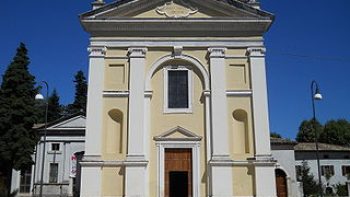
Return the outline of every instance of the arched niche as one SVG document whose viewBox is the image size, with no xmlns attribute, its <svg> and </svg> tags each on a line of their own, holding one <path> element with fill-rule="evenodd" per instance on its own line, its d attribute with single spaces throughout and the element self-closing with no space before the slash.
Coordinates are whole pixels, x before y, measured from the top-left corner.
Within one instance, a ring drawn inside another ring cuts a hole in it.
<svg viewBox="0 0 350 197">
<path fill-rule="evenodd" d="M 123 152 L 123 112 L 118 109 L 113 109 L 109 111 L 108 110 L 108 115 L 106 129 L 106 142 L 105 149 L 106 147 L 106 152 L 110 154 L 121 153 Z"/>
<path fill-rule="evenodd" d="M 233 111 L 232 115 L 233 121 L 233 126 L 232 124 L 234 134 L 233 136 L 234 140 L 233 145 L 233 153 L 236 154 L 245 154 L 250 153 L 249 133 L 248 126 L 248 115 L 246 111 L 242 109 L 238 109 L 234 111 Z"/>
</svg>

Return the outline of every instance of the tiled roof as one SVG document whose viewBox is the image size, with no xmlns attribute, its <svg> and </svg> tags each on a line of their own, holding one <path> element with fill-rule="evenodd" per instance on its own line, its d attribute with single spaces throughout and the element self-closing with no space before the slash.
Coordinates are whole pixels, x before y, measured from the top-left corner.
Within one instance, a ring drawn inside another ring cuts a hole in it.
<svg viewBox="0 0 350 197">
<path fill-rule="evenodd" d="M 335 145 L 331 144 L 322 143 L 318 143 L 318 149 L 321 151 L 350 151 L 350 147 L 346 146 Z M 301 142 L 303 143 L 298 143 L 294 148 L 295 151 L 314 151 L 316 150 L 316 146 L 315 143 L 311 142 Z"/>
<path fill-rule="evenodd" d="M 282 138 L 278 138 L 272 137 L 270 139 L 271 144 L 282 144 L 295 145 L 296 143 L 296 142 L 289 139 Z"/>
</svg>

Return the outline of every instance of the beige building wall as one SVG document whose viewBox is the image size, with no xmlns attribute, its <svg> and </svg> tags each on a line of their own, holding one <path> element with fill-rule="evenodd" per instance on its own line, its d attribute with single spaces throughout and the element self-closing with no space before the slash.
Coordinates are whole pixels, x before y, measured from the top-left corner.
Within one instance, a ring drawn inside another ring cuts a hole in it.
<svg viewBox="0 0 350 197">
<path fill-rule="evenodd" d="M 200 172 L 201 194 L 206 196 L 206 175 L 207 171 L 206 166 L 207 160 L 206 156 L 205 115 L 205 107 L 203 95 L 204 85 L 203 77 L 195 67 L 188 62 L 182 61 L 170 61 L 164 63 L 160 69 L 156 70 L 151 79 L 152 90 L 150 120 L 150 135 L 149 139 L 150 153 L 148 167 L 150 176 L 149 185 L 150 196 L 156 196 L 157 192 L 157 148 L 153 137 L 157 136 L 175 127 L 180 126 L 202 137 L 200 145 Z M 103 150 L 102 159 L 106 161 L 125 161 L 127 150 L 128 97 L 104 97 L 102 150 Z M 233 160 L 240 161 L 245 161 L 254 156 L 254 149 L 251 108 L 251 100 L 250 96 L 227 96 L 228 108 L 228 123 L 229 133 L 230 155 Z M 163 66 L 170 65 L 183 65 L 192 67 L 191 73 L 192 83 L 192 112 L 179 114 L 175 113 L 164 113 L 164 71 Z M 105 76 L 104 91 L 128 91 L 128 77 L 129 69 L 127 53 L 127 49 L 109 49 L 106 53 Z M 249 65 L 245 53 L 245 49 L 228 49 L 226 55 L 233 58 L 226 58 L 226 77 L 227 91 L 238 90 L 250 90 L 250 84 Z M 124 171 L 123 167 L 117 166 L 106 166 L 102 168 L 103 186 L 103 196 L 121 196 L 124 191 Z M 246 164 L 245 166 L 234 166 L 232 176 L 234 185 L 233 189 L 236 196 L 248 196 L 254 194 L 254 168 Z M 173 52 L 173 48 L 149 48 L 146 57 L 146 75 L 157 60 Z M 207 57 L 207 48 L 184 48 L 183 54 L 193 57 L 199 60 L 209 73 L 209 67 Z"/>
</svg>

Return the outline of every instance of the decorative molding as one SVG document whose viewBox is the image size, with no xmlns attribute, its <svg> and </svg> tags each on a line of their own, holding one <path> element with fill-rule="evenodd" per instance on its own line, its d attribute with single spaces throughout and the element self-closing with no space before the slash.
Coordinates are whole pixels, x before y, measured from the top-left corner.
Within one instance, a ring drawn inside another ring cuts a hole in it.
<svg viewBox="0 0 350 197">
<path fill-rule="evenodd" d="M 147 98 L 151 98 L 153 94 L 153 91 L 150 91 L 148 90 L 144 92 L 144 96 Z"/>
<path fill-rule="evenodd" d="M 99 8 L 105 5 L 105 2 L 102 0 L 97 0 L 91 3 L 92 5 L 92 9 L 94 10 Z"/>
<path fill-rule="evenodd" d="M 183 65 L 173 65 L 169 65 L 164 67 L 163 69 L 163 73 L 164 77 L 163 78 L 164 85 L 163 86 L 164 91 L 163 98 L 164 101 L 163 106 L 163 112 L 167 114 L 168 113 L 192 113 L 193 111 L 192 107 L 193 103 L 193 96 L 194 88 L 192 80 L 193 76 L 192 75 L 193 72 L 191 66 Z M 188 81 L 188 107 L 186 108 L 171 108 L 167 105 L 169 104 L 168 99 L 168 79 L 169 71 L 187 71 Z"/>
<path fill-rule="evenodd" d="M 107 49 L 105 46 L 91 46 L 89 47 L 88 48 L 88 52 L 90 53 L 89 56 L 92 57 L 105 57 Z"/>
<path fill-rule="evenodd" d="M 250 57 L 265 57 L 266 49 L 267 48 L 261 47 L 249 47 L 251 48 L 247 48 L 247 50 L 246 55 Z"/>
<path fill-rule="evenodd" d="M 226 93 L 227 96 L 251 96 L 252 94 L 252 90 L 227 90 Z"/>
<path fill-rule="evenodd" d="M 86 161 L 87 162 L 91 161 L 92 162 L 98 162 L 102 160 L 101 157 L 101 155 L 84 155 L 83 158 L 84 163 Z"/>
<path fill-rule="evenodd" d="M 173 56 L 176 58 L 180 57 L 182 55 L 183 47 L 181 46 L 174 46 L 173 49 Z"/>
<path fill-rule="evenodd" d="M 178 126 L 177 126 L 153 138 L 156 141 L 199 141 L 203 138 L 194 133 L 182 127 Z M 168 137 L 175 133 L 178 132 L 187 137 L 178 138 L 174 138 Z"/>
<path fill-rule="evenodd" d="M 200 185 L 201 181 L 200 172 L 200 141 L 158 141 L 156 142 L 157 150 L 157 164 L 158 162 L 157 169 L 157 197 L 161 197 L 163 196 L 165 177 L 165 171 L 164 173 L 165 165 L 164 159 L 165 157 L 165 149 L 178 148 L 187 148 L 192 150 L 192 170 L 193 174 L 192 179 L 192 185 L 193 197 L 197 197 L 201 196 L 200 193 Z"/>
<path fill-rule="evenodd" d="M 134 47 L 136 48 L 129 48 L 128 51 L 128 56 L 131 58 L 144 58 L 146 54 L 147 50 L 147 48 L 138 48 Z"/>
<path fill-rule="evenodd" d="M 224 163 L 226 165 L 228 163 L 232 162 L 232 159 L 230 159 L 230 156 L 225 154 L 220 155 L 216 154 L 215 156 L 214 153 L 210 162 L 211 163 L 215 164 L 219 164 Z"/>
<path fill-rule="evenodd" d="M 211 95 L 211 94 L 210 90 L 205 90 L 202 92 L 203 96 L 208 97 Z"/>
<path fill-rule="evenodd" d="M 103 97 L 128 97 L 129 95 L 129 91 L 103 91 Z"/>
<path fill-rule="evenodd" d="M 143 162 L 147 161 L 145 159 L 145 155 L 139 155 L 131 154 L 127 154 L 126 159 L 127 162 Z"/>
<path fill-rule="evenodd" d="M 157 7 L 156 12 L 161 15 L 164 15 L 169 18 L 185 18 L 198 12 L 198 8 L 196 8 L 192 7 L 187 4 L 185 5 L 189 8 L 187 8 L 176 4 L 172 1 L 165 3 L 163 6 Z"/>
<path fill-rule="evenodd" d="M 225 56 L 225 54 L 226 48 L 222 47 L 217 47 L 219 48 L 208 48 L 209 56 L 211 58 L 224 58 Z"/>
<path fill-rule="evenodd" d="M 164 67 L 164 63 L 174 59 L 179 60 L 184 60 L 190 63 L 191 65 L 192 66 L 199 70 L 201 74 L 204 79 L 204 85 L 203 89 L 207 90 L 210 86 L 209 74 L 207 70 L 199 60 L 191 56 L 190 56 L 183 54 L 179 57 L 175 58 L 170 55 L 167 55 L 162 57 L 157 60 L 156 61 L 149 70 L 146 76 L 145 83 L 145 89 L 146 91 L 150 91 L 152 90 L 151 83 L 151 79 L 153 75 L 159 68 Z"/>
</svg>

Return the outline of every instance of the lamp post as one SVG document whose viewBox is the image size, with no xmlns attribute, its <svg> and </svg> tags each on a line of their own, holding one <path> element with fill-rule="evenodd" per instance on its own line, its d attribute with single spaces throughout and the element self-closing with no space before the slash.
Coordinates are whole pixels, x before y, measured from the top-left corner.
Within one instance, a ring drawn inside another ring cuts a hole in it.
<svg viewBox="0 0 350 197">
<path fill-rule="evenodd" d="M 322 96 L 319 90 L 319 87 L 316 81 L 314 79 L 311 83 L 311 94 L 312 104 L 313 114 L 313 118 L 312 123 L 313 121 L 313 126 L 315 138 L 316 156 L 318 172 L 319 191 L 320 196 L 323 197 L 322 184 L 321 176 L 320 161 L 319 157 L 318 138 L 318 133 L 316 129 L 316 121 L 315 104 L 315 100 L 322 100 Z"/>
<path fill-rule="evenodd" d="M 38 100 L 45 100 L 46 107 L 45 108 L 45 117 L 44 134 L 43 142 L 42 157 L 41 171 L 40 186 L 40 191 L 39 196 L 42 197 L 43 195 L 43 181 L 45 165 L 46 142 L 47 130 L 47 125 L 48 107 L 48 101 L 49 87 L 47 82 L 46 81 L 42 81 L 43 85 L 44 83 L 46 87 L 46 98 L 41 94 L 40 93 L 35 96 L 35 99 Z"/>
</svg>

